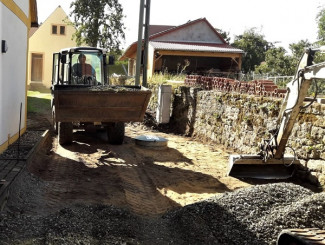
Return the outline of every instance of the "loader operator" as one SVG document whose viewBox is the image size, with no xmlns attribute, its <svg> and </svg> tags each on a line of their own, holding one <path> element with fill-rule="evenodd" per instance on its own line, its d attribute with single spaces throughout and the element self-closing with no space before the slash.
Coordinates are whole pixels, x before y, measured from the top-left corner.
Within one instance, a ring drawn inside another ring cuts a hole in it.
<svg viewBox="0 0 325 245">
<path fill-rule="evenodd" d="M 79 62 L 73 65 L 73 75 L 79 77 L 79 78 L 86 77 L 95 77 L 95 71 L 91 65 L 87 63 L 86 62 L 86 57 L 84 54 L 80 54 L 78 57 L 78 60 Z"/>
</svg>

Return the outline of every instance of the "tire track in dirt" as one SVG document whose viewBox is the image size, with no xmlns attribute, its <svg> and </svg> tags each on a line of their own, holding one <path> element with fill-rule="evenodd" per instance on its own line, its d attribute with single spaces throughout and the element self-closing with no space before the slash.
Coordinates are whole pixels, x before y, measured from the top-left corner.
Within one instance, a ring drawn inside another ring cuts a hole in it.
<svg viewBox="0 0 325 245">
<path fill-rule="evenodd" d="M 239 181 L 233 182 L 227 177 L 222 177 L 224 166 L 223 162 L 216 163 L 223 151 L 213 151 L 203 144 L 194 142 L 184 137 L 158 133 L 163 137 L 169 137 L 170 143 L 166 149 L 161 150 L 144 148 L 136 145 L 134 139 L 136 135 L 151 133 L 152 131 L 131 126 L 126 128 L 125 142 L 121 145 L 109 145 L 103 133 L 93 135 L 82 132 L 74 132 L 74 140 L 71 146 L 62 146 L 58 144 L 57 137 L 53 137 L 48 144 L 38 155 L 36 159 L 30 166 L 30 171 L 46 183 L 42 199 L 38 201 L 42 207 L 39 211 L 55 211 L 78 204 L 97 204 L 112 205 L 122 208 L 128 209 L 132 212 L 141 215 L 160 215 L 173 208 L 193 203 L 223 192 L 245 185 Z"/>
<path fill-rule="evenodd" d="M 120 146 L 111 147 L 117 156 L 122 155 L 126 165 L 133 166 L 126 168 L 122 168 L 118 173 L 122 183 L 124 189 L 125 197 L 130 209 L 136 214 L 145 215 L 155 215 L 164 213 L 168 210 L 179 205 L 167 197 L 162 195 L 158 190 L 156 184 L 150 176 L 146 171 L 145 165 L 147 164 L 144 156 L 135 151 L 135 145 L 129 145 L 127 153 L 125 153 L 125 149 Z"/>
<path fill-rule="evenodd" d="M 107 166 L 100 163 L 100 157 L 106 156 L 106 152 L 92 153 L 93 154 L 81 153 L 84 149 L 78 145 L 73 145 L 66 148 L 59 145 L 56 137 L 51 140 L 48 152 L 44 149 L 30 166 L 29 171 L 36 175 L 47 183 L 43 194 L 44 204 L 42 208 L 44 212 L 50 211 L 54 211 L 77 204 L 104 204 L 125 207 L 126 205 L 122 186 L 118 177 L 116 167 L 112 166 Z M 98 149 L 99 145 L 97 144 L 90 148 Z M 75 148 L 80 148 L 77 152 Z M 69 154 L 69 156 L 64 155 Z"/>
</svg>

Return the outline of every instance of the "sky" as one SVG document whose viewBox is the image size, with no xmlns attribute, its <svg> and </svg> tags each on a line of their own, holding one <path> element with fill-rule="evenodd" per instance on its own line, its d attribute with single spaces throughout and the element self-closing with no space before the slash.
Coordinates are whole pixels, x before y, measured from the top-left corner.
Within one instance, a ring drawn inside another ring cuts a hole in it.
<svg viewBox="0 0 325 245">
<path fill-rule="evenodd" d="M 314 43 L 317 39 L 317 29 L 316 16 L 322 7 L 325 7 L 323 0 L 236 0 L 227 1 L 222 0 L 151 0 L 150 17 L 150 24 L 155 25 L 181 25 L 191 20 L 195 20 L 199 18 L 205 18 L 216 28 L 228 32 L 232 42 L 235 36 L 243 34 L 246 29 L 254 28 L 263 35 L 268 42 L 278 43 L 275 45 L 284 47 L 288 50 L 289 44 L 298 42 L 301 40 L 307 40 Z M 124 22 L 126 28 L 125 32 L 126 38 L 122 45 L 124 49 L 129 46 L 132 42 L 137 41 L 138 34 L 140 0 L 118 0 L 122 5 L 125 17 Z M 44 22 L 49 15 L 60 5 L 68 16 L 71 10 L 69 8 L 72 1 L 66 0 L 37 0 L 39 24 Z"/>
</svg>

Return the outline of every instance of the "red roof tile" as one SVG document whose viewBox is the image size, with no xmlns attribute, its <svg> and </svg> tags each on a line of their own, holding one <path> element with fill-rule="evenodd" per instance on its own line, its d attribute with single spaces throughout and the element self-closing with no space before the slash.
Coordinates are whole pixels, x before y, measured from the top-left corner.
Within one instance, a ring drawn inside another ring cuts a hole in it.
<svg viewBox="0 0 325 245">
<path fill-rule="evenodd" d="M 162 32 L 175 27 L 176 26 L 162 25 L 150 25 L 149 28 L 149 36 Z"/>
</svg>

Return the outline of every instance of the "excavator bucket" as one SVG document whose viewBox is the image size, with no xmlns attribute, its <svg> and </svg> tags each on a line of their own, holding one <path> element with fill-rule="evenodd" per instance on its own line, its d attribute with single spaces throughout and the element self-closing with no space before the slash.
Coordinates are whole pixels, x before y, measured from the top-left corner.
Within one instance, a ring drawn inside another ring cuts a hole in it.
<svg viewBox="0 0 325 245">
<path fill-rule="evenodd" d="M 241 178 L 269 179 L 286 179 L 292 177 L 295 171 L 297 163 L 300 162 L 292 156 L 286 156 L 281 159 L 270 159 L 266 162 L 264 162 L 260 155 L 230 155 L 228 169 L 228 176 L 236 177 Z"/>
</svg>

